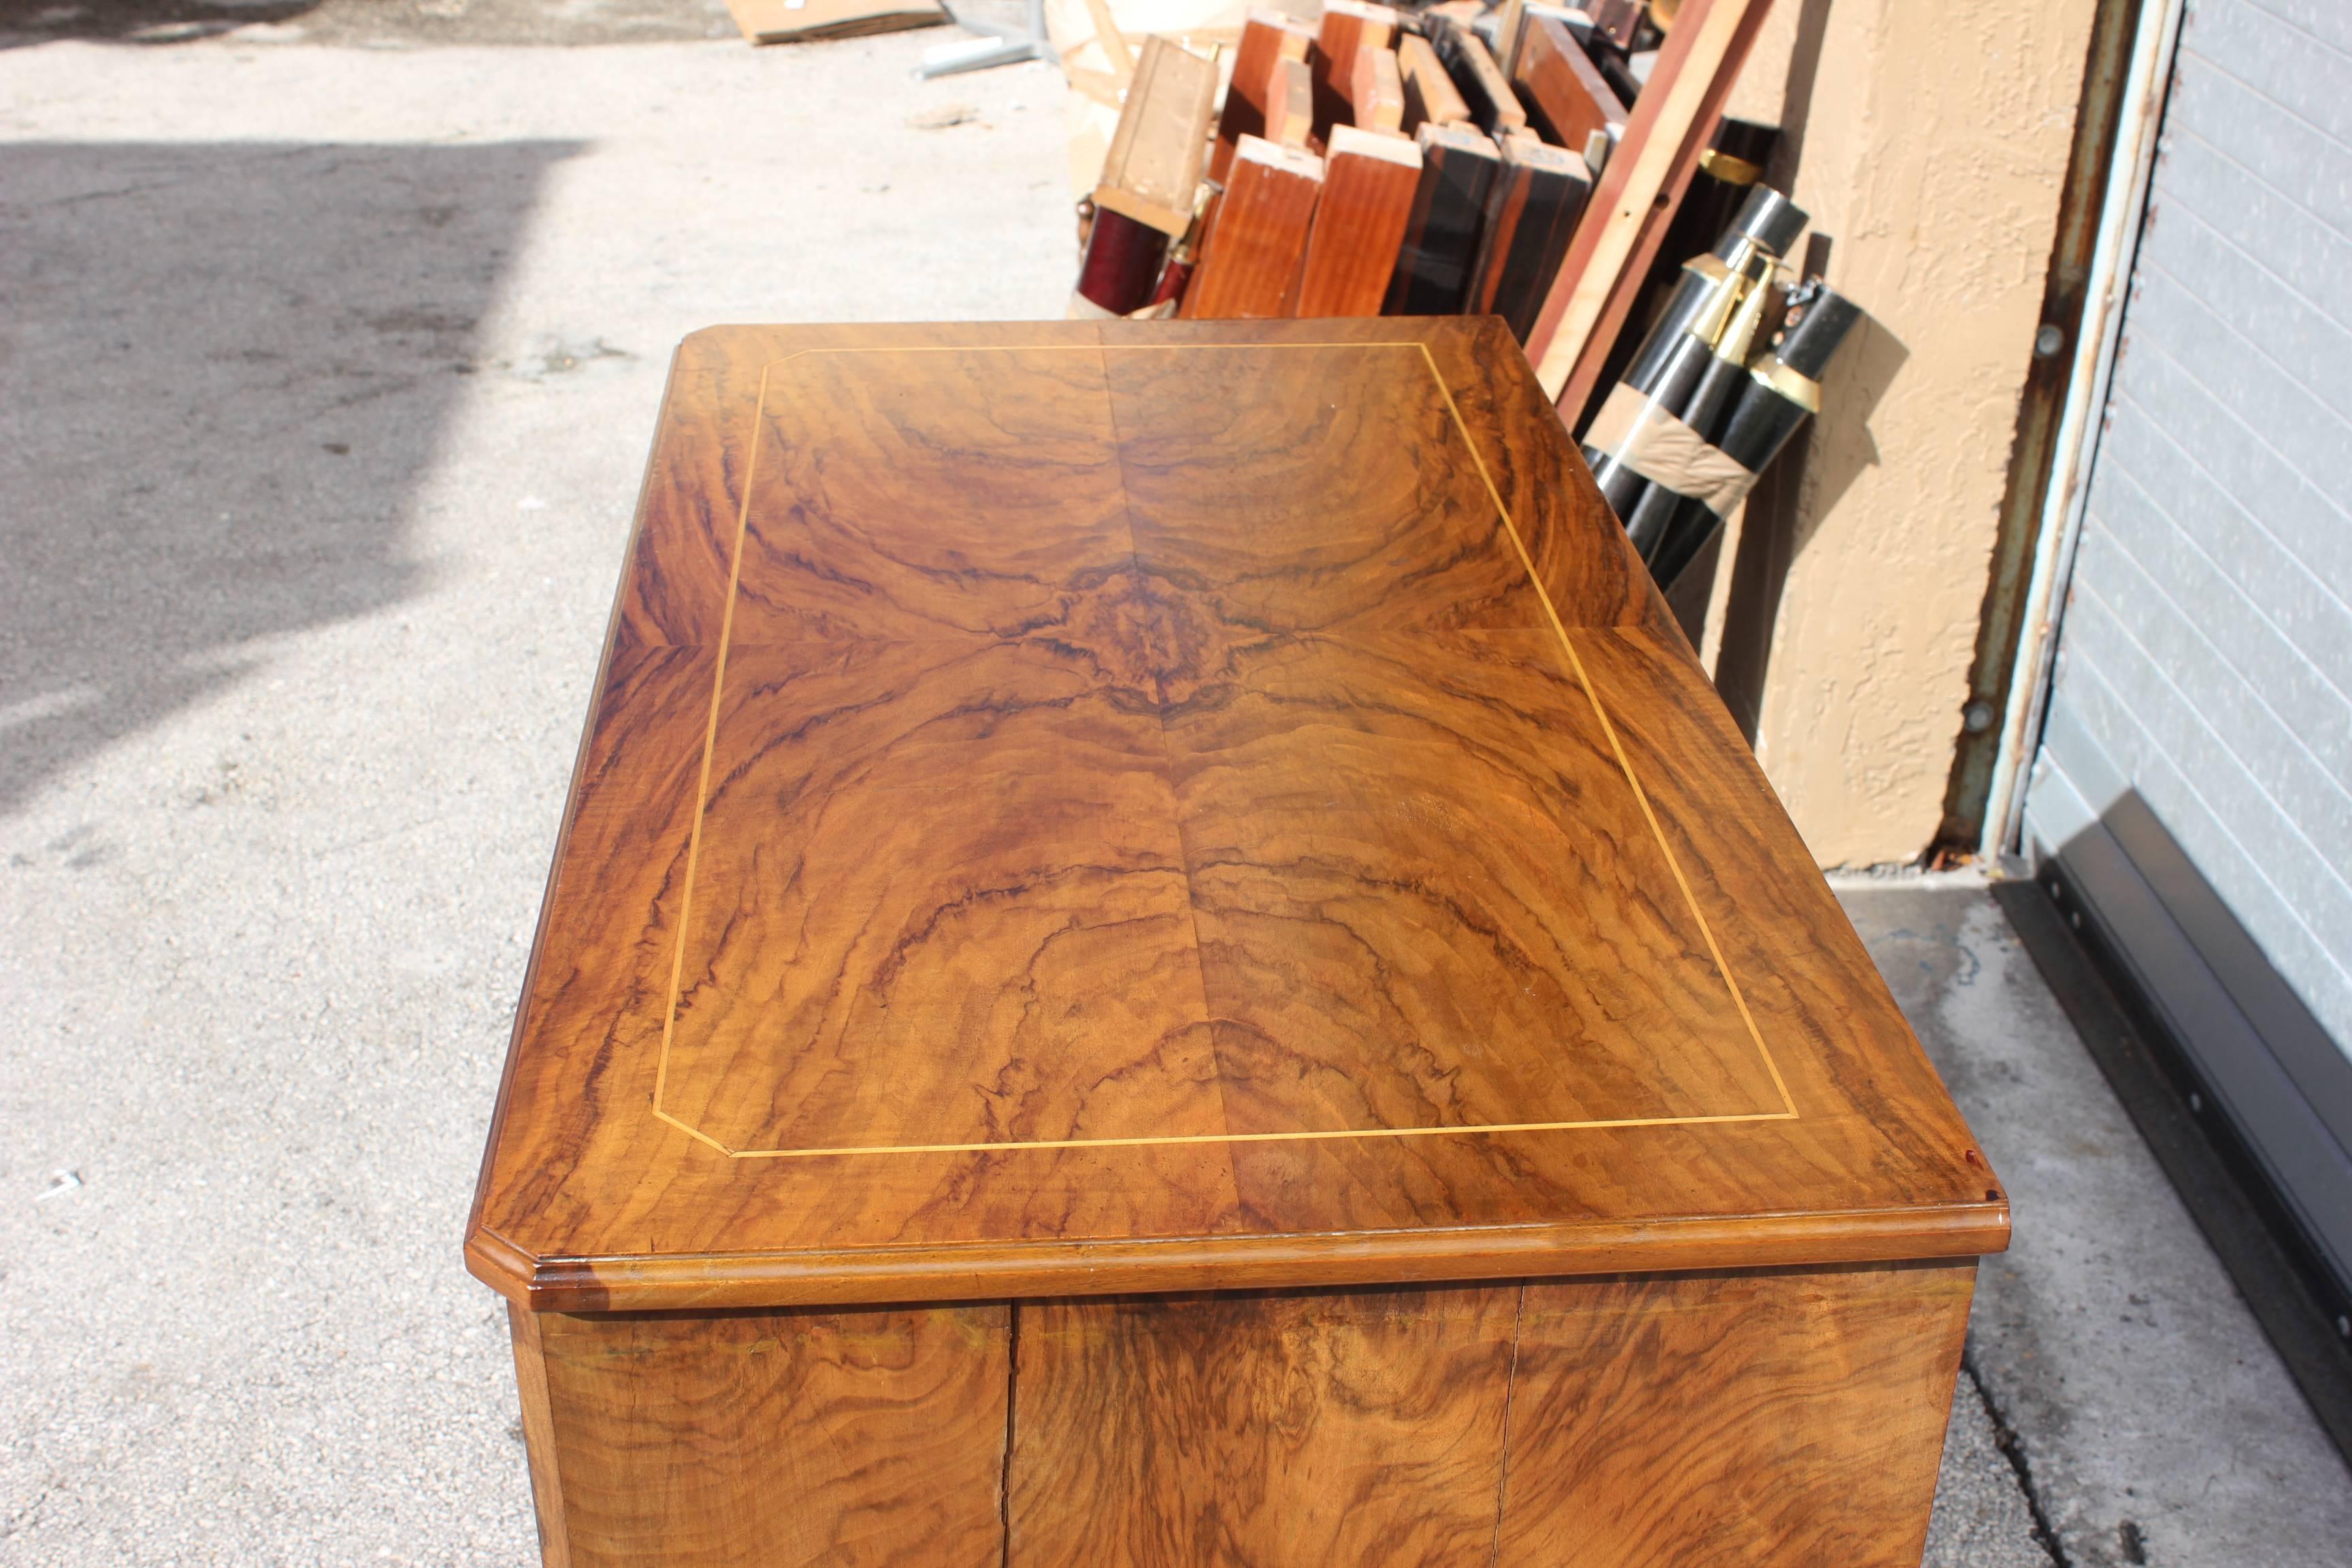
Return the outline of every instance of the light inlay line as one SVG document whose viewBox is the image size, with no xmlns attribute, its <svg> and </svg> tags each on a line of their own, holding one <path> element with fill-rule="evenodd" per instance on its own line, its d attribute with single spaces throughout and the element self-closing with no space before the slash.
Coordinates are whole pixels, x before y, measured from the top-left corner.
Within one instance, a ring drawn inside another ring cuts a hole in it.
<svg viewBox="0 0 2352 1568">
<path fill-rule="evenodd" d="M 1426 342 L 1418 340 L 1264 343 L 1110 344 L 1092 343 L 910 345 L 900 348 L 815 348 L 798 351 L 761 366 L 724 606 L 651 1108 L 655 1117 L 732 1160 L 807 1158 L 897 1153 L 930 1154 L 1223 1143 L 1246 1143 L 1728 1124 L 1795 1120 L 1799 1116 L 1783 1078 L 1591 680 Z M 1417 351 L 1441 395 L 1511 543 L 1707 947 L 1708 953 L 1779 1092 L 1784 1108 L 1778 1111 L 1539 1122 L 998 1142 L 749 1150 L 733 1149 L 664 1109 L 664 1097 L 691 920 L 702 826 L 706 815 L 727 659 L 772 377 L 779 366 L 805 356 L 901 353 L 1227 352 L 1390 348 Z"/>
</svg>

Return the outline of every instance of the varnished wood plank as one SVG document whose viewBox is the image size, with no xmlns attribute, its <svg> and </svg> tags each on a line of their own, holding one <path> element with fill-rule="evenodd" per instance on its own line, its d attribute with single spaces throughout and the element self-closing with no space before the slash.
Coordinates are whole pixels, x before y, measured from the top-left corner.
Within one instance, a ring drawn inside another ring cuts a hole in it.
<svg viewBox="0 0 2352 1568">
<path fill-rule="evenodd" d="M 1580 46 L 1559 21 L 1547 16 L 1528 16 L 1512 69 L 1512 86 L 1528 113 L 1531 125 L 1556 146 L 1580 154 L 1591 132 L 1609 132 L 1612 141 L 1623 132 L 1627 111 Z"/>
<path fill-rule="evenodd" d="M 1349 71 L 1349 92 L 1355 128 L 1370 132 L 1400 132 L 1404 110 L 1403 90 L 1396 55 L 1388 46 L 1360 46 Z"/>
<path fill-rule="evenodd" d="M 1542 143 L 1531 132 L 1518 132 L 1502 139 L 1502 165 L 1490 195 L 1486 226 L 1465 309 L 1501 316 L 1522 341 L 1566 252 L 1591 191 L 1591 172 L 1580 154 Z"/>
<path fill-rule="evenodd" d="M 1972 1264 L 1720 1276 L 1675 1276 L 1529 1283 L 1520 1314 L 1497 1563 L 1503 1568 L 1675 1568 L 1695 1563 L 1838 1564 L 1840 1568 L 1912 1568 L 1920 1561 L 1972 1288 Z"/>
<path fill-rule="evenodd" d="M 1186 319 L 1263 319 L 1291 315 L 1297 279 L 1323 178 L 1322 160 L 1310 153 L 1255 138 L 1244 138 L 1238 145 L 1198 269 L 1185 294 L 1181 312 Z M 1276 62 L 1290 77 L 1293 61 Z"/>
<path fill-rule="evenodd" d="M 1398 134 L 1335 126 L 1327 153 L 1325 181 L 1301 270 L 1293 313 L 1302 318 L 1373 316 L 1379 314 L 1419 183 L 1421 160 L 1418 146 Z"/>
<path fill-rule="evenodd" d="M 923 1147 L 1216 1133 L 1223 1131 L 1186 879 L 1159 725 L 1148 712 L 1164 685 L 1150 670 L 1127 671 L 1131 686 L 1097 679 L 1122 644 L 1086 651 L 1041 640 L 961 647 L 890 643 L 740 648 L 719 723 L 694 890 L 702 908 L 725 911 L 688 932 L 661 1108 L 731 1151 Z"/>
<path fill-rule="evenodd" d="M 1269 83 L 1277 63 L 1286 58 L 1304 63 L 1316 34 L 1313 26 L 1277 10 L 1254 9 L 1247 16 L 1234 57 L 1228 89 L 1220 112 L 1206 176 L 1222 184 L 1241 135 L 1252 135 L 1280 142 L 1286 138 L 1268 129 Z M 1311 121 L 1311 96 L 1307 113 Z"/>
<path fill-rule="evenodd" d="M 1353 123 L 1352 82 L 1359 53 L 1365 48 L 1389 50 L 1402 21 L 1402 14 L 1393 8 L 1367 0 L 1325 0 L 1318 23 L 1318 41 L 1308 56 L 1313 73 L 1315 138 L 1326 142 L 1334 124 Z"/>
<path fill-rule="evenodd" d="M 522 1430 L 526 1448 L 542 1568 L 572 1568 L 557 1450 L 555 1421 L 551 1405 L 541 1331 L 541 1316 L 509 1302 L 508 1310 Z"/>
<path fill-rule="evenodd" d="M 731 1568 L 735 1565 L 997 1564 L 1002 1559 L 1001 1486 L 1003 1471 L 1009 1359 L 1009 1309 L 1000 1305 L 911 1310 L 588 1318 L 544 1314 L 537 1326 L 572 1568 Z"/>
<path fill-rule="evenodd" d="M 1469 124 L 1470 110 L 1425 37 L 1408 34 L 1397 39 L 1397 51 L 1405 110 L 1399 128 L 1410 134 L 1424 123 L 1445 125 Z"/>
<path fill-rule="evenodd" d="M 1471 1289 L 1028 1303 L 1022 1308 L 1008 1562 L 1024 1568 L 1220 1568 L 1267 1563 L 1484 1564 L 1492 1548 L 1517 1287 Z"/>
<path fill-rule="evenodd" d="M 2007 1209 L 1955 1112 L 1498 324 L 1381 320 L 727 330 L 682 346 L 650 489 L 557 858 L 467 1247 L 476 1271 L 539 1310 L 820 1303 L 1433 1279 L 1966 1254 L 2002 1244 Z M 667 449 L 724 439 L 723 461 Z"/>
<path fill-rule="evenodd" d="M 1304 151 L 1314 131 L 1314 96 L 1310 67 L 1305 58 L 1286 56 L 1277 58 L 1270 68 L 1264 96 L 1266 104 L 1265 139 L 1283 147 Z"/>
<path fill-rule="evenodd" d="M 1421 174 L 1383 308 L 1391 315 L 1451 314 L 1459 310 L 1483 228 L 1486 195 L 1500 164 L 1498 152 L 1485 135 L 1467 124 L 1424 121 L 1414 134 L 1423 158 Z"/>
</svg>

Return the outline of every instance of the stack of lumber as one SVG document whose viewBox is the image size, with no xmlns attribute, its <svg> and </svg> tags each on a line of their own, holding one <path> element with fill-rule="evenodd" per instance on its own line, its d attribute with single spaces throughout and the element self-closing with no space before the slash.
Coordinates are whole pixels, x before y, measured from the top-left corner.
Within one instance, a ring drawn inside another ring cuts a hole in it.
<svg viewBox="0 0 2352 1568">
<path fill-rule="evenodd" d="M 1195 320 L 1468 314 L 1497 316 L 1524 345 L 1638 553 L 1663 583 L 1697 556 L 1821 399 L 1820 375 L 1860 313 L 1808 267 L 1793 292 L 1789 247 L 1805 233 L 1807 216 L 1761 181 L 1778 131 L 1723 117 L 1723 103 L 1769 0 L 1588 0 L 1589 10 L 1517 0 L 1447 0 L 1411 14 L 1366 0 L 1326 0 L 1314 24 L 1270 10 L 1249 14 L 1221 104 L 1213 101 L 1217 63 L 1161 37 L 1146 40 L 1097 189 L 1074 314 L 1178 315 Z"/>
<path fill-rule="evenodd" d="M 1517 0 L 1449 0 L 1411 12 L 1365 0 L 1326 0 L 1313 23 L 1271 9 L 1249 13 L 1221 101 L 1213 101 L 1216 62 L 1163 37 L 1149 39 L 1127 94 L 1118 138 L 1092 203 L 1092 228 L 1074 313 L 1231 318 L 1475 313 L 1502 316 L 1558 391 L 1597 333 L 1615 337 L 1692 174 L 1767 0 L 1589 0 L 1582 9 Z M 1577 384 L 1590 391 L 1598 363 Z"/>
</svg>

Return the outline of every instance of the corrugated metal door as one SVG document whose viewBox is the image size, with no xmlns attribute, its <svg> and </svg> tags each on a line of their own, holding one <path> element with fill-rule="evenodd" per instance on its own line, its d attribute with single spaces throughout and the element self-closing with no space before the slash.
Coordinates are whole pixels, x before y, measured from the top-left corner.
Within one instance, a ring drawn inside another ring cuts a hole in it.
<svg viewBox="0 0 2352 1568">
<path fill-rule="evenodd" d="M 2194 0 L 2183 22 L 2162 139 L 2073 569 L 2045 728 L 2025 802 L 2028 849 L 2057 859 L 2340 1277 L 2352 1281 L 2352 7 L 2335 0 Z"/>
</svg>

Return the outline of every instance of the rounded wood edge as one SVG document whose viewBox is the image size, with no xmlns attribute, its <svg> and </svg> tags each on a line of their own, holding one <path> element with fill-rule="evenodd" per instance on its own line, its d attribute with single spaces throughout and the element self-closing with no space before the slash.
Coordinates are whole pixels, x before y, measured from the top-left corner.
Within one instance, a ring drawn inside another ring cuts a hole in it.
<svg viewBox="0 0 2352 1568">
<path fill-rule="evenodd" d="M 469 1229 L 463 1254 L 468 1272 L 516 1305 L 528 1310 L 549 1310 L 533 1299 L 534 1286 L 541 1265 L 539 1259 L 477 1223 Z"/>
<path fill-rule="evenodd" d="M 517 1304 L 533 1311 L 585 1312 L 803 1307 L 1261 1289 L 1292 1289 L 1730 1268 L 1803 1267 L 1969 1258 L 2006 1250 L 2010 1237 L 2009 1206 L 2003 1202 L 1939 1207 L 1597 1226 L 1544 1226 L 1326 1237 L 1242 1237 L 690 1256 L 535 1258 L 495 1234 L 478 1227 L 466 1247 L 469 1270 Z"/>
</svg>

